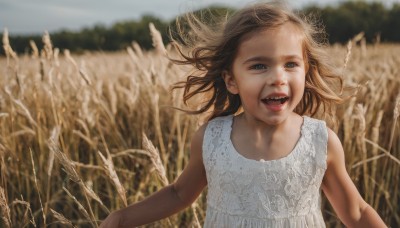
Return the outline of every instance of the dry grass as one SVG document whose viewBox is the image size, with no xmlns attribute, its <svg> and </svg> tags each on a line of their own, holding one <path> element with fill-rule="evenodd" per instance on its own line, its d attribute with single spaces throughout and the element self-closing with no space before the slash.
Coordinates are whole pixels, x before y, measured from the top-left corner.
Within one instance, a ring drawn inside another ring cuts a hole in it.
<svg viewBox="0 0 400 228">
<path fill-rule="evenodd" d="M 31 42 L 32 54 L 17 56 L 12 50 L 7 37 L 3 37 L 3 45 L 8 55 L 0 59 L 0 160 L 1 168 L 0 199 L 1 213 L 0 226 L 11 227 L 64 225 L 78 227 L 95 227 L 112 211 L 142 199 L 174 180 L 182 170 L 188 160 L 190 137 L 198 125 L 199 117 L 190 116 L 166 107 L 182 105 L 180 92 L 169 93 L 170 85 L 185 76 L 188 69 L 171 64 L 164 56 L 166 51 L 170 56 L 176 54 L 170 46 L 164 47 L 157 37 L 157 32 L 152 28 L 156 51 L 144 51 L 135 43 L 124 52 L 112 53 L 86 53 L 78 56 L 65 51 L 59 56 L 59 50 L 52 47 L 48 33 L 44 37 L 45 48 L 40 50 Z M 347 47 L 333 45 L 329 51 L 338 67 L 342 67 L 346 83 L 361 85 L 359 95 L 351 101 L 337 109 L 338 126 L 337 131 L 344 145 L 348 171 L 363 196 L 393 228 L 400 225 L 400 181 L 400 134 L 398 121 L 400 105 L 400 56 L 400 45 L 378 45 L 364 46 L 361 35 L 350 41 Z M 149 226 L 185 227 L 201 225 L 205 215 L 205 198 L 203 194 L 192 207 L 168 219 L 157 222 Z M 324 203 L 324 213 L 328 227 L 336 227 L 338 221 L 329 205 Z"/>
</svg>

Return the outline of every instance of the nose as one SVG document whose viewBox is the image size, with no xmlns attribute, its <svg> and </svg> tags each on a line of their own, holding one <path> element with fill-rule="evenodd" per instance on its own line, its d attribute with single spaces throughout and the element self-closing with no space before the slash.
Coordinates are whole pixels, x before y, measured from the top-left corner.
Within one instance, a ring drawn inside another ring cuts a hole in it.
<svg viewBox="0 0 400 228">
<path fill-rule="evenodd" d="M 273 86 L 279 86 L 286 85 L 287 83 L 287 76 L 285 70 L 280 68 L 281 67 L 276 67 L 272 72 L 271 70 L 270 81 L 270 85 Z"/>
</svg>

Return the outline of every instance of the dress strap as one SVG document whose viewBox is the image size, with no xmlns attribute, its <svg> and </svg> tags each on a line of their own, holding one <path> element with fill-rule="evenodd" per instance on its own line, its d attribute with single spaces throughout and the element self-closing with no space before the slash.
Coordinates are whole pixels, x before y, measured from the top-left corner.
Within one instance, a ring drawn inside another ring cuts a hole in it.
<svg viewBox="0 0 400 228">
<path fill-rule="evenodd" d="M 313 119 L 314 124 L 313 125 L 314 131 L 313 138 L 313 142 L 315 146 L 316 156 L 316 161 L 318 166 L 325 169 L 327 168 L 327 152 L 328 134 L 328 130 L 325 121 Z"/>
<path fill-rule="evenodd" d="M 224 135 L 226 131 L 227 122 L 229 122 L 229 118 L 231 118 L 231 116 L 225 116 L 221 117 L 218 117 L 208 122 L 207 125 L 204 135 L 203 139 L 203 143 L 202 147 L 203 151 L 203 160 L 208 160 L 206 159 L 213 155 L 211 155 L 215 149 L 221 142 L 221 140 Z"/>
</svg>

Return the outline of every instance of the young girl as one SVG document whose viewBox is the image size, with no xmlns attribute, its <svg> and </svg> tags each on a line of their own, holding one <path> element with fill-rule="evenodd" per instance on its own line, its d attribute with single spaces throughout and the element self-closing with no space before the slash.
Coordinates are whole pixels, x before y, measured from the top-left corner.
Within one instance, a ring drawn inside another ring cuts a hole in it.
<svg viewBox="0 0 400 228">
<path fill-rule="evenodd" d="M 322 57 L 322 45 L 317 42 L 314 27 L 282 7 L 265 3 L 259 3 L 243 9 L 234 14 L 221 30 L 206 26 L 197 20 L 188 21 L 192 28 L 193 47 L 191 55 L 182 54 L 186 61 L 180 62 L 194 65 L 205 74 L 189 76 L 185 82 L 176 86 L 185 88 L 184 97 L 185 102 L 197 94 L 211 93 L 210 97 L 196 113 L 200 114 L 211 110 L 209 121 L 197 130 L 192 139 L 190 162 L 175 182 L 142 201 L 113 213 L 102 223 L 101 227 L 134 227 L 167 217 L 187 207 L 197 198 L 204 188 L 208 185 L 207 209 L 204 227 L 325 227 L 320 206 L 320 187 L 327 197 L 341 221 L 348 227 L 386 227 L 380 217 L 361 197 L 345 169 L 344 153 L 340 141 L 333 131 L 326 127 L 325 122 L 307 116 L 315 116 L 320 110 L 332 118 L 331 107 L 343 100 L 334 90 L 342 88 L 342 81 Z"/>
</svg>

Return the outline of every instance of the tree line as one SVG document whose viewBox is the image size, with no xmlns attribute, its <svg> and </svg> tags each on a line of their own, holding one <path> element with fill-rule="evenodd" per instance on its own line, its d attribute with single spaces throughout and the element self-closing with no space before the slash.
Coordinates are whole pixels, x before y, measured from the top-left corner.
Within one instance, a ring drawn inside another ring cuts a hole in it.
<svg viewBox="0 0 400 228">
<path fill-rule="evenodd" d="M 320 21 L 328 35 L 327 38 L 330 43 L 344 43 L 360 32 L 364 32 L 367 42 L 400 42 L 400 4 L 396 3 L 390 6 L 386 6 L 380 2 L 351 1 L 343 2 L 336 6 L 330 6 L 320 7 L 315 5 L 311 5 L 299 10 L 300 14 L 313 17 Z M 152 22 L 162 35 L 164 42 L 169 42 L 169 30 L 174 29 L 175 21 L 163 21 L 155 16 L 147 15 L 138 20 L 124 21 L 116 23 L 110 27 L 102 25 L 96 25 L 90 28 L 85 28 L 77 32 L 65 30 L 54 32 L 50 34 L 53 46 L 62 49 L 68 49 L 73 52 L 81 52 L 86 50 L 93 51 L 115 51 L 123 49 L 130 45 L 132 41 L 136 41 L 142 48 L 147 49 L 152 48 L 152 42 L 149 29 L 149 23 Z M 10 34 L 9 38 L 12 48 L 18 53 L 26 53 L 30 52 L 29 40 L 33 40 L 40 49 L 42 44 L 42 35 L 16 36 Z M 223 15 L 226 13 L 232 13 L 236 9 L 223 7 L 210 7 L 207 11 L 201 10 L 195 12 L 204 16 L 204 12 L 210 13 L 214 15 Z M 0 53 L 4 55 L 4 51 L 2 48 Z"/>
</svg>

